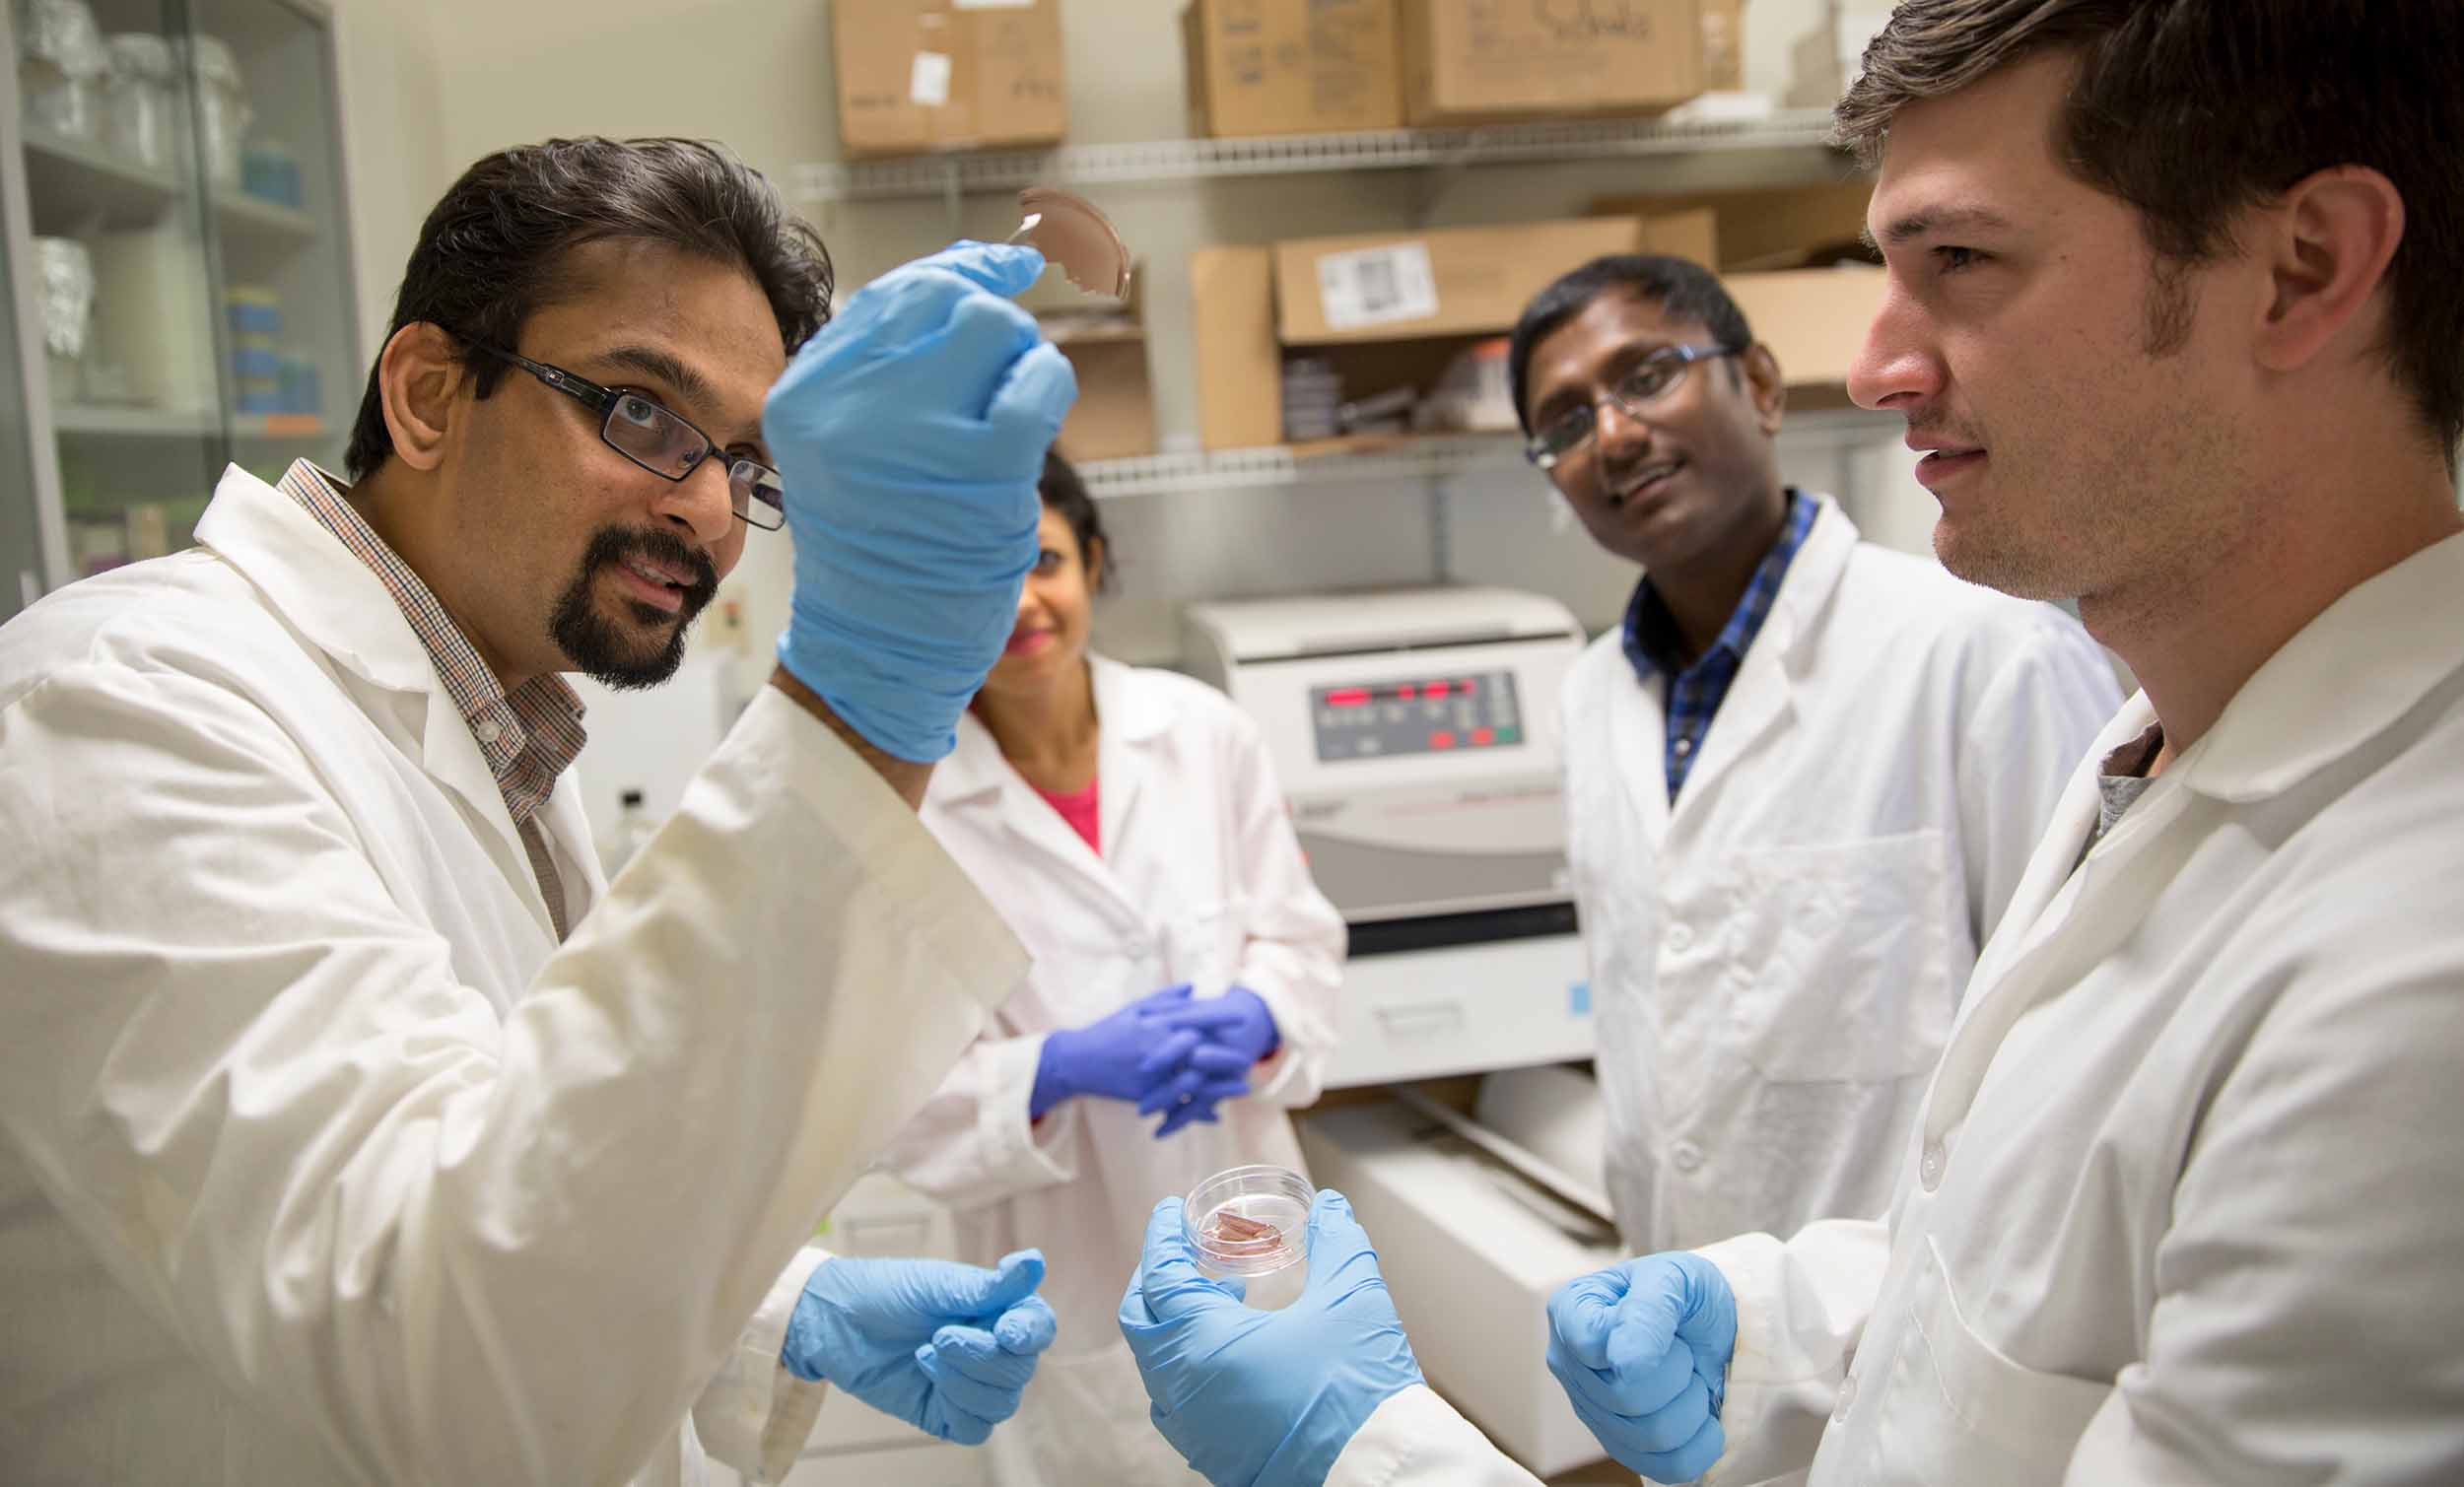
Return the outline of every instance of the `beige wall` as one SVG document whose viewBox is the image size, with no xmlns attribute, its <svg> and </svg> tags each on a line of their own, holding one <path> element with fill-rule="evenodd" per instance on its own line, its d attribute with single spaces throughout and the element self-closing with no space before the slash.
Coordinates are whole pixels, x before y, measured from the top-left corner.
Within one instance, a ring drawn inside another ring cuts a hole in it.
<svg viewBox="0 0 2464 1487">
<path fill-rule="evenodd" d="M 338 0 L 365 344 L 377 347 L 399 271 L 427 207 L 467 162 L 502 146 L 565 133 L 681 134 L 720 140 L 787 188 L 798 165 L 838 157 L 827 0 Z M 1428 171 L 1384 171 L 1108 187 L 1098 194 L 1148 267 L 1145 282 L 1159 430 L 1168 447 L 1197 430 L 1186 259 L 1201 243 L 1578 214 L 1595 196 L 1753 182 L 1755 165 L 1734 158 L 1698 157 L 1469 171 L 1434 190 Z M 1355 487 L 1202 501 L 1192 497 L 1117 503 L 1107 510 L 1128 560 L 1124 588 L 1104 609 L 1104 642 L 1135 659 L 1169 654 L 1182 598 L 1321 584 L 1427 581 L 1431 510 L 1420 487 Z M 1177 0 L 1062 0 L 1073 143 L 1173 139 L 1187 132 Z M 977 195 L 952 214 L 939 199 L 834 205 L 790 202 L 824 231 L 844 294 L 887 268 L 959 237 L 1004 237 L 1017 219 L 1006 199 Z M 1515 571 L 1556 575 L 1559 594 L 1595 624 L 1611 617 L 1631 574 L 1596 554 L 1577 531 L 1534 518 L 1548 498 L 1532 481 L 1509 477 L 1492 488 L 1456 491 L 1457 512 L 1484 550 L 1525 532 Z M 1750 0 L 1746 17 L 1748 86 L 1778 97 L 1801 93 L 1827 53 L 1829 0 Z M 754 637 L 774 636 L 786 620 L 787 544 L 756 541 L 731 585 Z"/>
</svg>

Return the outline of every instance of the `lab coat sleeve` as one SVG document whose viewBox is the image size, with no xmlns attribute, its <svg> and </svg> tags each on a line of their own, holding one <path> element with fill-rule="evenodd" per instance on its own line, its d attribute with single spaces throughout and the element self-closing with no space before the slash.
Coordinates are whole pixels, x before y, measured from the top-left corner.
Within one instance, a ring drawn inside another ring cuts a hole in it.
<svg viewBox="0 0 2464 1487">
<path fill-rule="evenodd" d="M 2276 963 L 2250 966 L 2248 985 L 2285 985 L 2237 1050 L 2191 1132 L 2164 1232 L 2156 1242 L 2142 1348 L 2085 1430 L 2063 1479 L 2073 1487 L 2208 1482 L 2273 1487 L 2329 1480 L 2365 1487 L 2428 1487 L 2464 1481 L 2464 1285 L 2459 1285 L 2459 1237 L 2464 1237 L 2464 1139 L 2456 1091 L 2464 1060 L 2464 964 L 2453 930 L 2427 931 L 2455 911 L 2454 880 L 2371 883 L 2388 912 L 2346 920 L 2326 943 L 2314 923 L 2287 927 Z M 2082 1284 L 2126 1284 L 2129 1275 L 2082 1275 Z M 2388 925 L 2426 926 L 2418 936 L 2388 936 Z"/>
<path fill-rule="evenodd" d="M 1967 686 L 1957 746 L 1956 784 L 1965 885 L 1974 946 L 1981 947 L 1990 939 L 2046 831 L 2068 781 L 2122 703 L 2111 662 L 2078 624 L 2049 606 L 2033 606 L 2041 610 Z"/>
<path fill-rule="evenodd" d="M 1889 1227 L 1882 1220 L 1822 1220 L 1807 1226 L 1786 1243 L 1766 1234 L 1741 1236 L 1697 1250 L 1718 1265 L 1735 1298 L 1739 1327 L 1721 1418 L 1729 1445 L 1702 1481 L 1705 1487 L 1739 1487 L 1809 1468 L 1880 1291 L 1890 1250 Z"/>
<path fill-rule="evenodd" d="M 828 1386 L 824 1382 L 801 1380 L 781 1363 L 788 1322 L 812 1273 L 830 1256 L 824 1251 L 808 1247 L 781 1273 L 715 1379 L 707 1386 L 692 1409 L 696 1432 L 707 1453 L 754 1482 L 780 1482 L 787 1476 L 818 1417 Z"/>
<path fill-rule="evenodd" d="M 976 1041 L 920 1113 L 896 1137 L 878 1164 L 920 1191 L 958 1211 L 993 1205 L 1030 1191 L 1076 1181 L 1080 1102 L 1063 1100 L 1040 1121 L 1031 1120 L 1028 1110 L 1045 1036 L 989 1036 Z"/>
<path fill-rule="evenodd" d="M 871 769 L 783 694 L 764 688 L 660 831 L 527 987 L 489 995 L 457 976 L 457 948 L 397 901 L 381 865 L 421 845 L 366 839 L 275 716 L 198 658 L 166 667 L 141 656 L 65 664 L 0 715 L 0 1126 L 117 1279 L 250 1407 L 315 1435 L 354 1480 L 514 1483 L 622 1482 L 643 1464 L 719 1374 L 805 1236 L 908 1116 L 1023 973 L 1023 953 L 959 870 Z"/>
<path fill-rule="evenodd" d="M 1326 1487 L 1540 1487 L 1539 1479 L 1507 1456 L 1426 1386 L 1413 1386 L 1386 1398 L 1346 1445 L 1326 1478 Z"/>
<path fill-rule="evenodd" d="M 1274 1018 L 1280 1043 L 1276 1052 L 1251 1073 L 1252 1100 L 1296 1110 L 1316 1102 L 1335 1038 L 1336 1006 L 1347 935 L 1341 916 L 1314 884 L 1287 814 L 1285 800 L 1262 738 L 1243 715 L 1228 716 L 1226 778 L 1230 784 L 1235 852 L 1247 926 L 1237 981 L 1259 995 Z"/>
</svg>

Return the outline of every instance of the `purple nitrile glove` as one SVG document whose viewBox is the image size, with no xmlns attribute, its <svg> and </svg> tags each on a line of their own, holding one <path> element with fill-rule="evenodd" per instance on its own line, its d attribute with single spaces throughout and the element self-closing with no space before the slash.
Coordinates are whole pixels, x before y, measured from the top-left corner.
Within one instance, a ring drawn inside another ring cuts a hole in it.
<svg viewBox="0 0 2464 1487">
<path fill-rule="evenodd" d="M 1182 1054 L 1183 1069 L 1167 1084 L 1155 1086 L 1139 1104 L 1140 1115 L 1170 1111 L 1153 1134 L 1161 1140 L 1193 1122 L 1215 1122 L 1217 1103 L 1249 1094 L 1248 1071 L 1280 1048 L 1279 1032 L 1265 1000 L 1246 987 L 1235 986 L 1218 996 L 1197 999 L 1163 1013 L 1158 1020 L 1172 1030 L 1200 1032 L 1205 1042 Z M 1150 1067 L 1162 1069 L 1162 1048 L 1148 1059 Z"/>
<path fill-rule="evenodd" d="M 1156 990 L 1088 1025 L 1052 1032 L 1044 1041 L 1029 1105 L 1030 1118 L 1038 1118 L 1066 1098 L 1091 1095 L 1133 1103 L 1141 1101 L 1159 1084 L 1168 1084 L 1180 1070 L 1186 1056 L 1205 1040 L 1201 1030 L 1164 1027 L 1159 1015 L 1187 1003 L 1192 987 L 1183 983 Z"/>
</svg>

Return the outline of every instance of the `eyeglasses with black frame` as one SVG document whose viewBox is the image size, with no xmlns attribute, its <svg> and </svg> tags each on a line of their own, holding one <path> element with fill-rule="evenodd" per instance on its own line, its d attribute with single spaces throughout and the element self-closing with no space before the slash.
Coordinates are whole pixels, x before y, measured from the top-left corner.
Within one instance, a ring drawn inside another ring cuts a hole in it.
<svg viewBox="0 0 2464 1487">
<path fill-rule="evenodd" d="M 1674 392 L 1694 363 L 1742 353 L 1746 348 L 1733 345 L 1676 345 L 1656 350 L 1629 367 L 1603 395 L 1628 417 L 1643 418 L 1647 407 Z M 1562 409 L 1526 441 L 1526 458 L 1542 471 L 1551 470 L 1591 437 L 1596 427 L 1600 397 Z"/>
<path fill-rule="evenodd" d="M 635 464 L 669 481 L 682 482 L 714 454 L 726 457 L 717 443 L 692 423 L 644 392 L 600 385 L 570 372 L 480 342 L 470 341 L 472 348 L 524 371 L 546 385 L 602 414 L 600 436 L 607 444 Z M 776 531 L 784 525 L 784 485 L 776 469 L 747 458 L 729 458 L 726 468 L 732 513 L 753 528 Z"/>
</svg>

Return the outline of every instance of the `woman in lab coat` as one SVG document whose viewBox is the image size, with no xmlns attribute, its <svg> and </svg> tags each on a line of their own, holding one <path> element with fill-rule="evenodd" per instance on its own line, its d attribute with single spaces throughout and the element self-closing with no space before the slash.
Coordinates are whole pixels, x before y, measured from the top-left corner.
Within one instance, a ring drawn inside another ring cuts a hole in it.
<svg viewBox="0 0 2464 1487">
<path fill-rule="evenodd" d="M 1313 1102 L 1329 1048 L 1345 932 L 1339 916 L 1312 883 L 1256 727 L 1219 692 L 1170 672 L 1128 667 L 1087 651 L 1091 602 L 1111 560 L 1095 507 L 1070 467 L 1055 455 L 1045 469 L 1042 556 L 1020 598 L 1016 629 L 931 783 L 923 818 L 1032 952 L 1034 969 L 886 1159 L 908 1181 L 955 1208 L 962 1255 L 994 1257 L 1025 1243 L 1042 1247 L 1050 1266 L 1043 1291 L 1060 1318 L 1060 1334 L 1014 1420 L 992 1442 L 999 1479 L 1008 1486 L 1197 1481 L 1149 1423 L 1146 1398 L 1115 1318 L 1153 1203 L 1232 1165 L 1302 1165 L 1286 1110 Z M 1271 1016 L 1277 1047 L 1248 1073 L 1249 1092 L 1160 1137 L 1131 1102 L 1085 1095 L 1029 1115 L 1049 1034 L 1092 1025 L 1159 989 L 1185 982 L 1203 1000 L 1237 986 L 1255 993 Z"/>
</svg>

